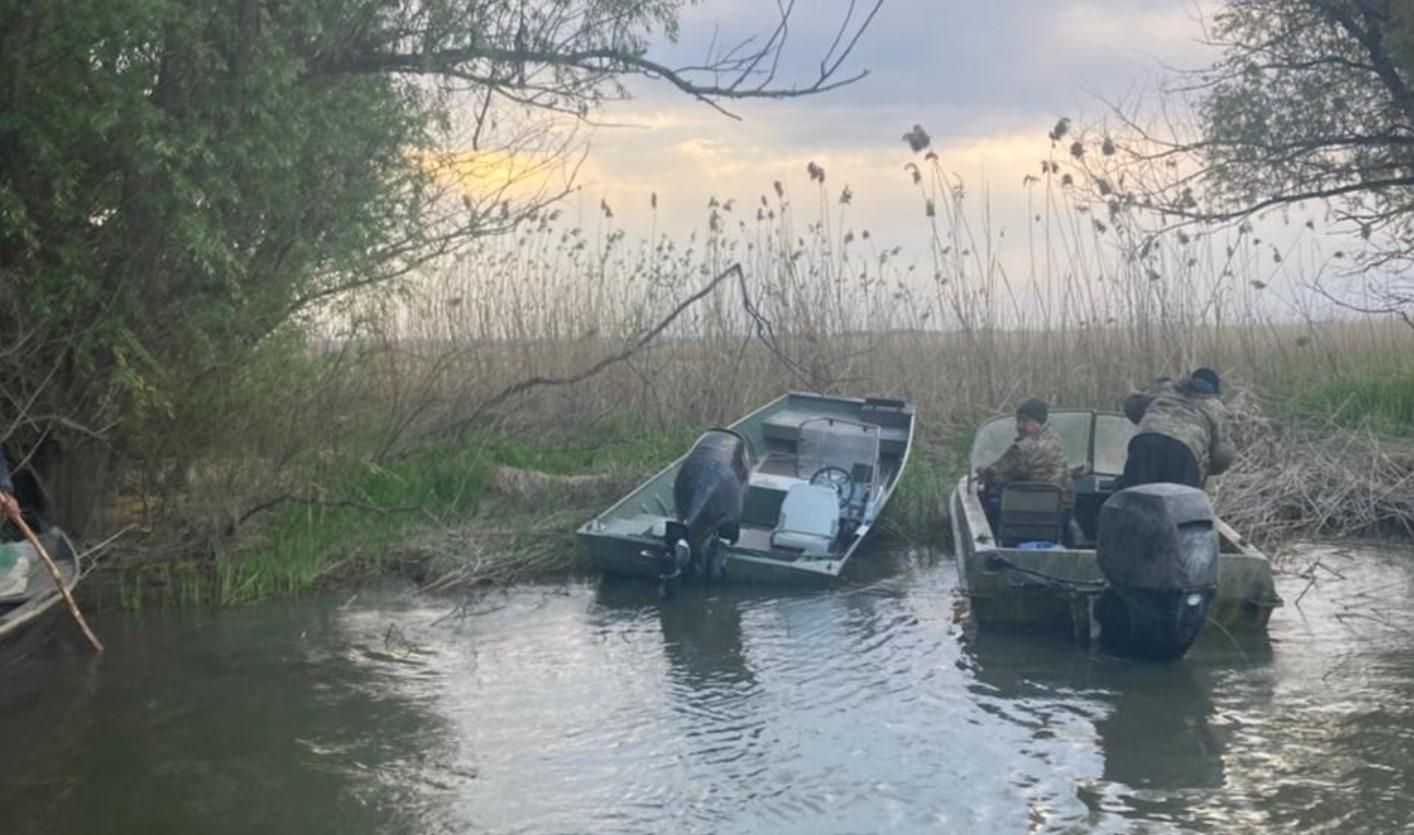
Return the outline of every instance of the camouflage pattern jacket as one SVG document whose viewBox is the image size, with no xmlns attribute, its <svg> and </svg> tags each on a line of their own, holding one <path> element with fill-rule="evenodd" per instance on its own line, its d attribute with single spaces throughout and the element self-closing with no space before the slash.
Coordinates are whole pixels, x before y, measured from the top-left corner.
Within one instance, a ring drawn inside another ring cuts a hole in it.
<svg viewBox="0 0 1414 835">
<path fill-rule="evenodd" d="M 1223 403 L 1214 395 L 1195 392 L 1183 385 L 1161 380 L 1146 393 L 1131 395 L 1125 404 L 1125 413 L 1138 423 L 1138 434 L 1160 434 L 1184 443 L 1193 452 L 1201 478 L 1222 473 L 1230 467 L 1237 455 L 1228 431 L 1229 415 Z"/>
<path fill-rule="evenodd" d="M 1069 509 L 1073 504 L 1073 483 L 1061 436 L 1047 424 L 1035 437 L 1017 437 L 1011 446 L 993 463 L 982 470 L 982 478 L 994 488 L 1016 481 L 1033 481 L 1054 483 L 1062 489 L 1062 506 Z"/>
</svg>

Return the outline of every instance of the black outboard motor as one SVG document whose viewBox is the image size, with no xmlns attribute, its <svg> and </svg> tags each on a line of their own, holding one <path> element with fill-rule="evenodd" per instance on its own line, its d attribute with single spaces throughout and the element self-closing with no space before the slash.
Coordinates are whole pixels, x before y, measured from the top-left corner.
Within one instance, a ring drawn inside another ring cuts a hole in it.
<svg viewBox="0 0 1414 835">
<path fill-rule="evenodd" d="M 1171 660 L 1183 656 L 1205 621 L 1217 584 L 1219 544 L 1212 507 L 1203 490 L 1177 484 L 1159 483 L 1124 489 L 1110 497 L 1101 510 L 1097 548 L 1099 565 L 1111 588 L 1101 597 L 1096 612 L 1102 640 L 1119 652 L 1152 660 Z"/>
<path fill-rule="evenodd" d="M 749 453 L 744 439 L 732 430 L 714 429 L 703 434 L 682 462 L 674 481 L 673 492 L 676 520 L 667 524 L 664 547 L 659 556 L 660 593 L 670 597 L 683 574 L 701 573 L 709 579 L 718 579 L 724 574 L 726 557 L 720 546 L 721 539 L 734 544 L 739 537 L 742 508 L 751 466 Z"/>
</svg>

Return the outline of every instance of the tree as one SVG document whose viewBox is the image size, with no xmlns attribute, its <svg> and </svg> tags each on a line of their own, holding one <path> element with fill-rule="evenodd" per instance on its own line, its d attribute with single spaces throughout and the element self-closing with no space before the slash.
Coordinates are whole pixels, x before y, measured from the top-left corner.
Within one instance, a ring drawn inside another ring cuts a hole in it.
<svg viewBox="0 0 1414 835">
<path fill-rule="evenodd" d="M 661 81 L 718 108 L 731 99 L 808 96 L 861 77 L 840 75 L 845 61 L 882 0 L 849 10 L 814 76 L 791 85 L 775 76 L 795 3 L 781 5 L 779 24 L 762 38 L 714 52 L 694 66 L 667 66 L 648 56 L 654 39 L 676 37 L 684 0 L 71 0 L 47 3 L 0 0 L 0 413 L 0 440 L 32 447 L 43 436 L 121 449 L 162 443 L 183 398 L 202 385 L 218 385 L 270 336 L 318 304 L 353 289 L 389 282 L 475 238 L 504 229 L 562 194 L 567 185 L 525 193 L 506 185 L 469 194 L 448 177 L 447 146 L 458 128 L 469 132 L 468 153 L 562 158 L 573 147 L 545 132 L 535 114 L 591 120 L 596 106 L 626 94 L 623 82 L 632 75 Z"/>
<path fill-rule="evenodd" d="M 1114 193 L 1103 198 L 1159 210 L 1176 223 L 1240 224 L 1265 211 L 1282 211 L 1307 202 L 1327 205 L 1329 223 L 1366 241 L 1355 263 L 1367 275 L 1392 274 L 1414 263 L 1414 5 L 1401 0 L 1228 0 L 1211 21 L 1210 38 L 1223 52 L 1211 67 L 1188 75 L 1176 90 L 1195 104 L 1196 125 L 1166 123 L 1162 131 L 1141 127 L 1135 119 L 1124 120 L 1132 135 L 1121 141 L 1123 179 L 1112 164 L 1100 172 L 1086 162 L 1092 184 L 1102 180 Z M 1386 283 L 1384 311 L 1407 311 L 1414 295 Z M 1087 148 L 1072 148 L 1078 158 Z"/>
</svg>

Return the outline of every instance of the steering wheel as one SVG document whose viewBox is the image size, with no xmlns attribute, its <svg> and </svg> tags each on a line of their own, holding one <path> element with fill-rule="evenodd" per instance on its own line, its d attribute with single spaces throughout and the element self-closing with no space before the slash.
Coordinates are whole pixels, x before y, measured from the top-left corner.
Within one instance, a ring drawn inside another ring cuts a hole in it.
<svg viewBox="0 0 1414 835">
<path fill-rule="evenodd" d="M 854 488 L 854 482 L 849 472 L 838 466 L 828 465 L 817 470 L 809 479 L 809 483 L 813 485 L 823 485 L 832 488 L 838 494 L 841 507 L 846 507 L 853 496 Z"/>
</svg>

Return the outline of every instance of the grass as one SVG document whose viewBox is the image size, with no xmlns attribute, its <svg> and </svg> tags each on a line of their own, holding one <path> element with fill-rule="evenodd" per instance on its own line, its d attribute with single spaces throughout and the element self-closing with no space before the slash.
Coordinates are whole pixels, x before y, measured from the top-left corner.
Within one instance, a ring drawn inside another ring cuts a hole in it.
<svg viewBox="0 0 1414 835">
<path fill-rule="evenodd" d="M 971 431 L 958 426 L 957 432 L 920 431 L 898 489 L 883 518 L 883 531 L 909 545 L 939 546 L 948 539 L 950 533 L 947 518 L 949 497 L 958 480 L 966 471 Z"/>
<path fill-rule="evenodd" d="M 1349 370 L 1341 376 L 1310 382 L 1281 381 L 1271 391 L 1286 413 L 1294 419 L 1307 421 L 1327 420 L 1344 427 L 1369 430 L 1381 434 L 1404 436 L 1414 435 L 1414 368 L 1388 367 L 1397 364 L 1387 362 L 1382 358 Z"/>
<path fill-rule="evenodd" d="M 374 568 L 414 534 L 429 528 L 448 528 L 475 516 L 487 500 L 487 478 L 496 466 L 563 475 L 611 471 L 641 471 L 664 464 L 680 453 L 689 436 L 648 429 L 627 416 L 614 416 L 569 432 L 512 434 L 484 430 L 456 442 L 441 442 L 379 464 L 354 456 L 321 473 L 320 497 L 283 503 L 249 525 L 251 532 L 218 549 L 207 559 L 152 563 L 133 562 L 119 580 L 119 603 L 137 609 L 146 599 L 184 606 L 228 606 L 307 591 L 331 573 Z"/>
</svg>

